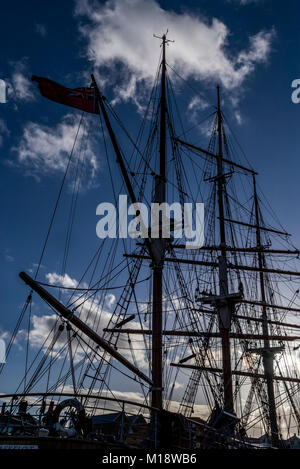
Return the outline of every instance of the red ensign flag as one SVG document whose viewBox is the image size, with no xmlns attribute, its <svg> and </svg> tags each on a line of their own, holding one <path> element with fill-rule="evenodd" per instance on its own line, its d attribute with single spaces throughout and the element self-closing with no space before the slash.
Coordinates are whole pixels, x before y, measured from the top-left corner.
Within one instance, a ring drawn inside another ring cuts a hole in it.
<svg viewBox="0 0 300 469">
<path fill-rule="evenodd" d="M 40 91 L 43 96 L 53 101 L 69 106 L 79 109 L 86 112 L 95 114 L 99 114 L 98 106 L 96 101 L 95 90 L 92 88 L 84 87 L 72 89 L 67 88 L 49 79 L 41 77 L 32 76 L 32 81 L 38 82 L 38 86 Z"/>
</svg>

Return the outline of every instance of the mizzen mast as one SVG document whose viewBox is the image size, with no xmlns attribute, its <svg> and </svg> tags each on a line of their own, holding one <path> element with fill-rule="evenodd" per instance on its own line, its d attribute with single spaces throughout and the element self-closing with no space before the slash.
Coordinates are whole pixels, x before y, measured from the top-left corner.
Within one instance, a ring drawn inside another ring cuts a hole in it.
<svg viewBox="0 0 300 469">
<path fill-rule="evenodd" d="M 261 352 L 262 356 L 265 376 L 267 386 L 268 404 L 269 415 L 272 443 L 275 447 L 279 447 L 279 436 L 277 418 L 276 405 L 274 389 L 274 369 L 273 365 L 274 355 L 279 349 L 270 347 L 269 331 L 267 310 L 266 303 L 267 305 L 265 286 L 265 274 L 263 270 L 266 267 L 265 262 L 265 258 L 261 240 L 259 204 L 256 186 L 256 180 L 254 174 L 253 177 L 254 205 L 256 223 L 256 242 L 258 250 L 258 265 L 260 270 L 259 275 L 259 279 L 262 307 L 262 328 L 264 339 L 264 346 Z"/>
</svg>

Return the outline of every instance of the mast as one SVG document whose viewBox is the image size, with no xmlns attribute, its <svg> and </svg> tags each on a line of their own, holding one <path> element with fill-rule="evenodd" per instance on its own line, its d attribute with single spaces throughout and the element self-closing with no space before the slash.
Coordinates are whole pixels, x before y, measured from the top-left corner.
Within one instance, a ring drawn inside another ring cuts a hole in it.
<svg viewBox="0 0 300 469">
<path fill-rule="evenodd" d="M 272 444 L 277 447 L 279 446 L 279 437 L 274 389 L 274 370 L 273 363 L 275 350 L 273 350 L 270 346 L 268 319 L 266 304 L 265 279 L 265 275 L 263 269 L 265 266 L 265 257 L 262 249 L 260 226 L 259 205 L 256 187 L 256 180 L 253 174 L 254 203 L 256 222 L 256 238 L 258 253 L 259 277 L 262 307 L 262 328 L 264 339 L 264 346 L 262 352 L 263 363 L 266 381 L 267 385 L 268 403 L 271 432 Z"/>
<path fill-rule="evenodd" d="M 218 129 L 218 148 L 217 171 L 217 189 L 219 216 L 220 244 L 221 250 L 221 254 L 219 257 L 219 271 L 220 297 L 228 297 L 228 282 L 226 262 L 226 242 L 224 214 L 224 204 L 223 200 L 224 184 L 225 180 L 223 172 L 223 140 L 222 129 L 223 131 L 220 97 L 220 88 L 218 85 L 217 90 L 218 103 L 217 107 Z M 219 307 L 219 327 L 222 339 L 223 378 L 224 394 L 224 410 L 231 413 L 235 412 L 234 411 L 232 381 L 230 339 L 231 318 L 232 312 L 229 304 L 226 301 L 224 306 Z"/>
<path fill-rule="evenodd" d="M 153 273 L 153 286 L 152 329 L 153 333 L 152 344 L 152 380 L 153 384 L 151 394 L 152 407 L 162 409 L 162 393 L 163 389 L 162 376 L 162 303 L 163 293 L 162 289 L 163 277 L 163 267 L 165 251 L 165 241 L 161 236 L 161 228 L 162 214 L 160 211 L 160 233 L 158 239 L 144 239 L 146 244 L 152 261 Z M 166 94 L 166 45 L 169 41 L 165 34 L 158 39 L 162 39 L 161 84 L 160 115 L 160 136 L 159 151 L 160 155 L 159 174 L 155 176 L 155 185 L 154 202 L 161 204 L 166 201 L 166 117 L 167 113 Z M 124 164 L 122 156 L 108 117 L 104 104 L 103 97 L 99 91 L 93 74 L 92 79 L 102 113 L 119 163 L 121 168 L 122 174 L 130 196 L 133 203 L 137 201 Z"/>
<path fill-rule="evenodd" d="M 152 240 L 152 244 L 157 255 L 153 267 L 153 293 L 152 326 L 153 335 L 152 340 L 152 379 L 154 384 L 152 389 L 151 400 L 152 407 L 162 409 L 162 393 L 163 389 L 162 374 L 162 309 L 163 305 L 162 303 L 163 293 L 162 289 L 163 277 L 163 263 L 165 247 L 164 241 L 161 237 L 161 228 L 160 230 L 159 239 Z M 167 41 L 165 33 L 162 37 L 161 87 L 160 114 L 160 140 L 159 144 L 160 162 L 159 166 L 160 170 L 159 174 L 155 178 L 155 189 L 154 202 L 161 204 L 166 201 L 166 115 L 167 111 L 166 98 L 166 45 Z M 161 227 L 161 218 L 160 220 L 160 229 Z"/>
</svg>

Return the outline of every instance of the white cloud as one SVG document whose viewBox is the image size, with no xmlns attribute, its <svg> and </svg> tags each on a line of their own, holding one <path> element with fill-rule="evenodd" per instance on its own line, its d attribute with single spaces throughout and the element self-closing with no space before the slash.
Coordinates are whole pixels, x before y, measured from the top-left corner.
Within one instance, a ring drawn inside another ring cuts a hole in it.
<svg viewBox="0 0 300 469">
<path fill-rule="evenodd" d="M 43 37 L 45 37 L 47 34 L 47 30 L 45 26 L 45 25 L 38 23 L 36 23 L 35 26 L 35 32 L 39 35 Z"/>
<path fill-rule="evenodd" d="M 262 31 L 258 33 L 250 38 L 250 47 L 248 51 L 242 51 L 238 56 L 237 63 L 241 64 L 243 72 L 246 75 L 253 71 L 256 63 L 260 63 L 265 61 L 268 56 L 270 49 L 270 44 L 275 33 L 274 29 L 270 31 Z"/>
<path fill-rule="evenodd" d="M 58 318 L 58 316 L 54 314 L 50 315 L 44 315 L 41 317 L 35 316 L 37 315 L 32 315 L 32 328 L 30 332 L 30 344 L 35 347 L 41 347 L 44 343 L 50 332 L 54 326 Z M 46 343 L 46 347 L 50 345 L 51 340 L 51 336 Z"/>
<path fill-rule="evenodd" d="M 0 326 L 0 339 L 5 340 L 9 339 L 10 335 L 10 333 L 9 332 L 2 329 L 1 328 Z"/>
<path fill-rule="evenodd" d="M 108 307 L 111 308 L 115 303 L 116 299 L 115 295 L 111 294 L 107 294 L 105 300 Z"/>
<path fill-rule="evenodd" d="M 236 110 L 234 114 L 236 121 L 237 121 L 238 125 L 242 125 L 243 121 L 243 119 L 241 114 L 237 109 L 237 112 Z"/>
<path fill-rule="evenodd" d="M 196 97 L 193 97 L 188 106 L 188 110 L 193 111 L 196 109 L 199 110 L 204 110 L 208 108 L 209 106 L 208 102 L 203 98 L 199 96 L 194 96 Z"/>
<path fill-rule="evenodd" d="M 30 74 L 28 70 L 27 62 L 26 58 L 22 61 L 12 62 L 13 70 L 11 77 L 8 81 L 8 97 L 15 101 L 22 101 L 29 102 L 35 100 L 35 95 L 33 89 L 32 83 L 29 79 Z"/>
<path fill-rule="evenodd" d="M 188 116 L 191 122 L 195 124 L 199 122 L 199 112 L 202 111 L 206 110 L 209 106 L 208 102 L 203 97 L 199 96 L 194 96 L 191 100 L 188 106 Z"/>
<path fill-rule="evenodd" d="M 87 55 L 97 68 L 118 66 L 118 78 L 120 78 L 120 63 L 125 71 L 125 79 L 119 89 L 119 97 L 123 99 L 134 97 L 137 92 L 138 83 L 145 85 L 152 83 L 157 68 L 159 52 L 159 41 L 153 38 L 153 33 L 162 34 L 169 28 L 169 37 L 176 41 L 167 48 L 167 60 L 185 79 L 191 77 L 197 80 L 203 80 L 215 83 L 219 82 L 228 90 L 238 89 L 253 70 L 256 64 L 266 61 L 270 52 L 274 31 L 261 31 L 250 39 L 250 46 L 234 56 L 230 53 L 229 46 L 230 31 L 224 23 L 214 17 L 210 22 L 194 14 L 185 13 L 180 14 L 162 9 L 156 0 L 107 0 L 104 4 L 92 3 L 87 0 L 77 0 L 76 15 L 80 15 L 85 18 L 86 22 L 80 25 L 80 31 L 87 41 Z"/>
<path fill-rule="evenodd" d="M 41 175 L 51 173 L 64 172 L 66 168 L 68 159 L 73 146 L 76 134 L 78 129 L 79 119 L 78 115 L 69 114 L 64 116 L 56 126 L 52 127 L 32 122 L 26 123 L 23 130 L 23 134 L 19 142 L 12 150 L 17 153 L 17 160 L 18 164 L 26 168 L 29 175 L 39 178 Z M 84 136 L 87 140 L 84 154 L 85 170 L 86 173 L 84 179 L 90 187 L 94 182 L 98 166 L 98 161 L 93 149 L 94 146 L 92 137 L 87 135 L 87 129 L 82 126 L 78 137 L 78 142 Z"/>
<path fill-rule="evenodd" d="M 76 292 L 72 300 L 72 308 L 76 307 L 76 315 L 102 337 L 106 337 L 103 329 L 107 327 L 111 319 L 112 312 L 100 306 L 97 297 L 89 299 L 83 296 L 83 292 Z M 32 326 L 30 334 L 30 344 L 34 347 L 40 347 L 44 344 L 44 352 L 50 344 L 53 337 L 53 333 L 48 337 L 50 331 L 61 322 L 56 314 L 46 314 L 42 316 L 32 315 Z M 72 278 L 67 274 L 62 276 L 54 272 L 46 274 L 47 281 L 53 285 L 62 285 L 71 288 L 76 288 L 78 285 L 78 281 Z M 138 336 L 131 336 L 131 342 L 133 347 L 137 343 L 137 350 L 135 350 L 135 360 L 140 368 L 147 369 L 149 365 L 145 351 L 140 348 L 140 344 Z M 118 348 L 121 354 L 126 357 L 129 361 L 132 361 L 132 354 L 128 344 L 128 338 L 121 334 L 118 340 Z M 76 352 L 75 361 L 77 362 L 85 356 L 84 350 L 89 351 L 91 349 L 81 342 L 79 347 Z M 66 344 L 67 338 L 66 331 L 63 331 L 53 350 L 57 351 Z M 109 301 L 109 308 L 112 306 L 116 299 L 114 295 L 106 293 L 106 297 Z M 87 338 L 82 332 L 78 333 L 84 338 L 87 343 L 91 344 L 92 348 L 95 348 L 95 343 Z M 68 303 L 67 299 L 70 295 L 70 291 L 63 291 L 64 297 L 63 302 Z M 139 322 L 131 322 L 131 328 L 140 329 Z M 81 288 L 86 288 L 86 284 L 80 284 Z M 114 323 L 110 323 L 110 327 L 113 327 Z M 48 336 L 47 342 L 43 343 Z M 77 344 L 77 338 L 74 343 Z M 88 297 L 91 295 L 89 291 Z"/>
<path fill-rule="evenodd" d="M 68 274 L 60 275 L 54 272 L 55 273 L 50 273 L 46 274 L 46 278 L 51 285 L 60 285 L 64 287 L 71 288 L 75 288 L 79 285 L 78 284 L 77 280 L 71 278 Z"/>
<path fill-rule="evenodd" d="M 29 338 L 30 346 L 36 348 L 43 348 L 44 353 L 51 344 L 59 326 L 62 322 L 57 314 L 45 314 L 42 316 L 38 316 L 34 314 L 31 319 L 31 328 Z M 50 351 L 52 356 L 55 356 L 68 342 L 68 337 L 66 329 L 65 327 L 64 329 L 57 338 L 52 350 Z M 83 359 L 85 356 L 85 350 L 89 350 L 89 348 L 83 344 L 78 345 L 77 339 L 73 347 L 75 353 L 73 357 L 76 363 Z M 26 336 L 25 331 L 20 331 L 20 333 Z M 87 342 L 91 342 L 88 339 Z"/>
</svg>

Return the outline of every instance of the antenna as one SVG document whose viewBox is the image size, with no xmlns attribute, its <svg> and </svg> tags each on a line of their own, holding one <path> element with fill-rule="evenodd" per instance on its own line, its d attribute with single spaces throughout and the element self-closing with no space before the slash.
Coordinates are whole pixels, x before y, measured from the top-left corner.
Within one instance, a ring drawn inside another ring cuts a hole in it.
<svg viewBox="0 0 300 469">
<path fill-rule="evenodd" d="M 153 34 L 153 38 L 154 37 L 163 41 L 161 45 L 162 46 L 163 44 L 167 45 L 171 42 L 173 43 L 176 41 L 174 40 L 167 39 L 168 29 L 167 29 L 166 33 L 161 36 L 159 36 L 155 34 Z"/>
</svg>

